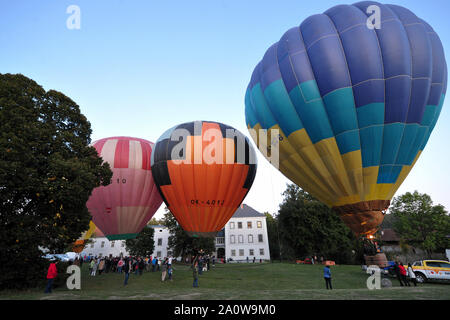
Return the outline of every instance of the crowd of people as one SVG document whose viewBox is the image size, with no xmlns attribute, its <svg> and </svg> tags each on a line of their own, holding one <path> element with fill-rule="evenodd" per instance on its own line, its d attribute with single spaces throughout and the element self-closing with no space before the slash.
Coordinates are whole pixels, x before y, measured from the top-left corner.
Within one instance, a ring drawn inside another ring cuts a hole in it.
<svg viewBox="0 0 450 320">
<path fill-rule="evenodd" d="M 395 261 L 395 263 L 393 267 L 395 274 L 401 286 L 411 286 L 410 282 L 411 282 L 416 286 L 417 286 L 417 282 L 415 274 L 410 263 L 408 265 L 405 269 L 405 267 L 403 263 L 398 261 Z"/>
<path fill-rule="evenodd" d="M 114 273 L 125 274 L 124 286 L 128 284 L 129 274 L 133 273 L 136 275 L 142 275 L 144 271 L 153 272 L 162 272 L 162 281 L 166 281 L 166 276 L 168 276 L 168 280 L 172 280 L 173 270 L 172 264 L 173 260 L 173 256 L 165 257 L 164 259 L 152 256 L 148 257 L 135 257 L 131 256 L 123 257 L 115 257 L 109 256 L 105 257 L 86 256 L 79 258 L 77 257 L 74 262 L 75 265 L 79 265 L 81 267 L 83 263 L 89 263 L 89 272 L 90 276 L 100 275 L 103 273 Z"/>
<path fill-rule="evenodd" d="M 151 272 L 161 272 L 161 281 L 173 281 L 173 258 L 172 256 L 161 258 L 151 256 L 149 257 L 135 257 L 131 256 L 123 257 L 114 257 L 110 255 L 105 257 L 90 256 L 78 257 L 74 260 L 73 264 L 82 267 L 83 263 L 88 263 L 89 267 L 89 275 L 93 277 L 98 276 L 104 273 L 115 273 L 124 274 L 124 285 L 128 285 L 129 276 L 132 272 L 136 275 L 142 275 L 144 271 Z M 201 275 L 205 271 L 210 271 L 211 265 L 215 266 L 215 256 L 206 255 L 202 254 L 202 255 L 191 256 L 191 269 L 193 269 L 193 279 L 194 277 L 193 287 L 198 287 L 198 275 Z"/>
</svg>

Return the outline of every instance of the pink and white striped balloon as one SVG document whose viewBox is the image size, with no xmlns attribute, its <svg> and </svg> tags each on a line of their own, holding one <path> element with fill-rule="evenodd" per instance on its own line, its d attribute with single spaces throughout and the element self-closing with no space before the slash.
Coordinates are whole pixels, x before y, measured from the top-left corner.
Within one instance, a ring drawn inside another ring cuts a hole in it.
<svg viewBox="0 0 450 320">
<path fill-rule="evenodd" d="M 148 222 L 161 205 L 162 199 L 154 182 L 151 170 L 151 155 L 154 143 L 143 139 L 128 137 L 111 137 L 98 140 L 92 143 L 100 156 L 109 163 L 113 174 L 111 184 L 107 186 L 101 186 L 94 189 L 87 203 L 87 207 L 91 213 L 93 222 L 105 235 L 110 240 L 114 240 L 135 238 Z"/>
</svg>

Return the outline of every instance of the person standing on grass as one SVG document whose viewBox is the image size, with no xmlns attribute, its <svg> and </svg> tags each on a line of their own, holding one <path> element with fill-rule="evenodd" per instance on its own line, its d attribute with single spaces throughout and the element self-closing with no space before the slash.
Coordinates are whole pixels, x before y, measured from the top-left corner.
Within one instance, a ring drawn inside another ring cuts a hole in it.
<svg viewBox="0 0 450 320">
<path fill-rule="evenodd" d="M 409 282 L 407 278 L 407 272 L 403 265 L 404 264 L 400 262 L 399 267 L 401 278 L 405 285 L 406 286 L 410 286 Z"/>
<path fill-rule="evenodd" d="M 91 262 L 91 267 L 92 269 L 91 276 L 95 276 L 97 271 L 98 263 L 97 265 L 97 260 L 94 258 Z"/>
<path fill-rule="evenodd" d="M 408 263 L 408 266 L 407 271 L 409 279 L 411 279 L 411 282 L 413 282 L 414 286 L 417 286 L 417 282 L 415 274 L 410 263 Z"/>
<path fill-rule="evenodd" d="M 56 265 L 57 265 L 58 261 L 57 259 L 53 259 L 50 264 L 48 269 L 47 276 L 47 285 L 45 290 L 44 293 L 52 293 L 52 288 L 54 280 L 57 276 L 57 269 Z"/>
<path fill-rule="evenodd" d="M 172 279 L 173 267 L 172 265 L 168 265 L 168 271 L 167 269 L 168 274 L 168 278 L 170 281 L 174 281 Z"/>
<path fill-rule="evenodd" d="M 99 263 L 98 269 L 99 273 L 100 276 L 104 270 L 105 266 L 105 260 L 102 258 Z"/>
<path fill-rule="evenodd" d="M 124 284 L 124 286 L 128 284 L 129 275 L 132 270 L 132 264 L 131 259 L 127 258 L 126 258 L 124 262 L 123 271 L 125 275 Z"/>
<path fill-rule="evenodd" d="M 163 281 L 164 283 L 167 272 L 167 259 L 165 259 L 165 260 L 161 262 L 161 272 L 162 270 L 161 281 Z"/>
<path fill-rule="evenodd" d="M 198 273 L 199 268 L 198 266 L 198 262 L 199 261 L 195 260 L 192 269 L 193 267 L 193 287 L 199 287 L 198 283 L 198 279 L 199 271 Z"/>
<path fill-rule="evenodd" d="M 402 279 L 401 273 L 400 271 L 399 262 L 397 261 L 395 261 L 394 267 L 394 271 L 398 280 L 399 280 L 400 286 L 404 286 Z"/>
<path fill-rule="evenodd" d="M 328 290 L 328 289 L 332 290 L 331 277 L 331 273 L 330 266 L 328 265 L 326 266 L 325 266 L 323 270 L 324 272 L 324 277 L 326 285 L 326 289 Z"/>
</svg>

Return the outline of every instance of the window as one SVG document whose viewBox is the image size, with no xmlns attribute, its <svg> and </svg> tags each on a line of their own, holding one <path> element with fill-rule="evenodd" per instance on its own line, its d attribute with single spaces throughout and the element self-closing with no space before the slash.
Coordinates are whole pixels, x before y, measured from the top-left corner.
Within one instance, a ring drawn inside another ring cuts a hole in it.
<svg viewBox="0 0 450 320">
<path fill-rule="evenodd" d="M 263 235 L 262 234 L 258 234 L 258 242 L 262 243 L 263 241 Z"/>
<path fill-rule="evenodd" d="M 247 227 L 248 229 L 252 229 L 252 222 L 250 221 L 247 222 Z"/>
<path fill-rule="evenodd" d="M 435 262 L 427 261 L 426 263 L 427 267 L 440 267 L 440 263 L 439 262 Z"/>
<path fill-rule="evenodd" d="M 257 221 L 257 228 L 262 228 L 262 222 L 261 221 Z"/>
<path fill-rule="evenodd" d="M 440 267 L 443 268 L 450 268 L 450 263 L 442 262 L 440 262 Z"/>
<path fill-rule="evenodd" d="M 243 235 L 238 235 L 238 241 L 239 243 L 243 243 Z"/>
<path fill-rule="evenodd" d="M 250 256 L 254 256 L 254 249 L 249 249 L 249 254 Z"/>
<path fill-rule="evenodd" d="M 235 223 L 234 222 L 230 222 L 230 229 L 234 229 L 235 227 Z"/>
<path fill-rule="evenodd" d="M 217 237 L 216 240 L 216 244 L 224 244 L 224 237 Z"/>
<path fill-rule="evenodd" d="M 105 242 L 106 241 L 102 241 L 101 244 L 101 248 L 104 248 Z"/>
<path fill-rule="evenodd" d="M 239 256 L 244 256 L 244 249 L 239 249 Z"/>
<path fill-rule="evenodd" d="M 91 248 L 94 248 L 94 243 L 91 243 Z"/>
<path fill-rule="evenodd" d="M 157 251 L 157 257 L 161 257 L 161 251 Z"/>
<path fill-rule="evenodd" d="M 122 240 L 121 247 L 125 247 L 125 242 L 123 241 Z"/>
<path fill-rule="evenodd" d="M 158 244 L 158 246 L 162 246 L 162 241 L 163 239 L 162 238 L 158 238 L 157 246 Z"/>
<path fill-rule="evenodd" d="M 236 250 L 232 249 L 234 250 L 231 250 L 231 256 L 236 256 Z"/>
<path fill-rule="evenodd" d="M 263 256 L 264 254 L 264 250 L 265 249 L 261 248 L 259 250 L 260 255 Z"/>
<path fill-rule="evenodd" d="M 230 235 L 230 243 L 234 244 L 235 242 L 235 236 L 234 235 Z"/>
<path fill-rule="evenodd" d="M 248 235 L 248 243 L 253 243 L 253 235 L 249 234 L 251 235 Z"/>
<path fill-rule="evenodd" d="M 242 222 L 238 222 L 238 229 L 242 229 Z"/>
</svg>

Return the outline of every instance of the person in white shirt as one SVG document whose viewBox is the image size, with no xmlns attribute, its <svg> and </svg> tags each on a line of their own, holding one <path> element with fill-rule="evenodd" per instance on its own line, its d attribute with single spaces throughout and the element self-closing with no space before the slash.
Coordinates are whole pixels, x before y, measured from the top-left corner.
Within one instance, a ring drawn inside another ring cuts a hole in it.
<svg viewBox="0 0 450 320">
<path fill-rule="evenodd" d="M 417 286 L 417 282 L 415 274 L 410 263 L 408 265 L 407 272 L 408 276 L 410 279 L 414 284 L 414 286 Z"/>
</svg>

